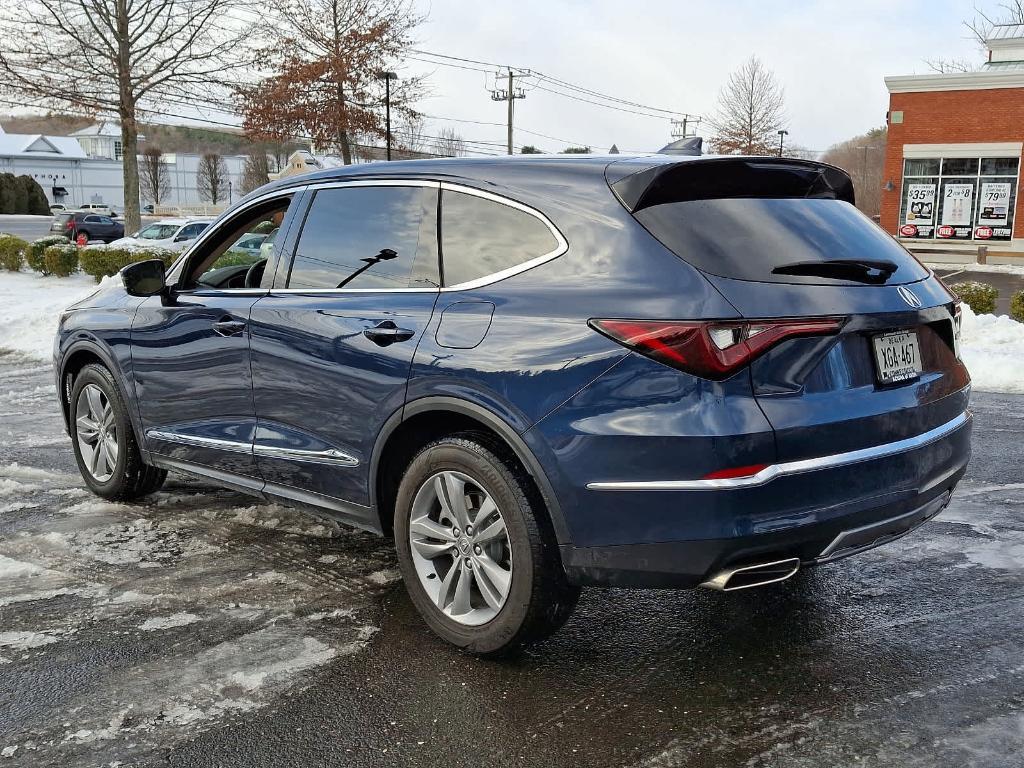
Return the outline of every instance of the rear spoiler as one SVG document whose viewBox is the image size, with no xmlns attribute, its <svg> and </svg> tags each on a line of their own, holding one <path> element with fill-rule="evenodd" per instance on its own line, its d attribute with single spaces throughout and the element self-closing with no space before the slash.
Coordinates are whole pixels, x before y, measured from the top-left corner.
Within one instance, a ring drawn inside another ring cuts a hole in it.
<svg viewBox="0 0 1024 768">
<path fill-rule="evenodd" d="M 838 167 L 819 162 L 785 158 L 755 157 L 697 157 L 676 162 L 660 162 L 623 177 L 613 163 L 606 171 L 606 178 L 614 194 L 631 213 L 659 204 L 725 198 L 800 198 L 833 199 L 854 203 L 854 190 L 852 181 L 847 173 Z"/>
</svg>

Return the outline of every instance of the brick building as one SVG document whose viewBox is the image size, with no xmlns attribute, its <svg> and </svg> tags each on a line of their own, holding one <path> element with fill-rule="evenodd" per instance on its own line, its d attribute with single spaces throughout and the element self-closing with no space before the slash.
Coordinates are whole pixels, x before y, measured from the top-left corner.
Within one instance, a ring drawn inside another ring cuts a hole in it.
<svg viewBox="0 0 1024 768">
<path fill-rule="evenodd" d="M 959 244 L 969 249 L 985 243 L 994 251 L 1024 252 L 1024 200 L 1017 196 L 1024 141 L 1024 25 L 995 26 L 986 41 L 988 60 L 979 71 L 886 77 L 890 98 L 881 216 L 881 226 L 918 250 L 939 246 L 946 248 Z"/>
</svg>

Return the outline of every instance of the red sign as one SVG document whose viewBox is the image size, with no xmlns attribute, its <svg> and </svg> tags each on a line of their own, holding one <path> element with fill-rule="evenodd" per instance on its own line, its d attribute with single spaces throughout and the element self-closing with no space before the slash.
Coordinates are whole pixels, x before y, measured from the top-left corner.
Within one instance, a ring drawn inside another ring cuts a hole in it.
<svg viewBox="0 0 1024 768">
<path fill-rule="evenodd" d="M 954 236 L 955 230 L 953 226 L 949 225 L 943 225 L 937 228 L 937 236 L 940 238 L 950 238 Z"/>
<path fill-rule="evenodd" d="M 990 239 L 993 235 L 993 228 L 986 226 L 981 226 L 976 228 L 975 233 L 975 238 L 980 239 Z"/>
<path fill-rule="evenodd" d="M 76 243 L 80 248 L 86 245 L 88 241 L 86 235 L 83 233 L 77 234 Z"/>
<path fill-rule="evenodd" d="M 910 224 L 906 224 L 900 228 L 900 234 L 905 237 L 915 237 L 918 233 L 918 228 L 914 225 Z"/>
</svg>

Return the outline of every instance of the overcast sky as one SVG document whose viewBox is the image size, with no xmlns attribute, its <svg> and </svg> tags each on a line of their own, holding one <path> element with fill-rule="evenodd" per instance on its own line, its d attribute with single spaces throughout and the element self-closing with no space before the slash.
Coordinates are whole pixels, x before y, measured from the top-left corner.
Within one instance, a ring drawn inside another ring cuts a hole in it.
<svg viewBox="0 0 1024 768">
<path fill-rule="evenodd" d="M 777 2 L 744 0 L 516 0 L 512 2 L 435 0 L 420 5 L 429 18 L 417 33 L 422 50 L 527 68 L 597 91 L 655 107 L 706 115 L 712 113 L 726 76 L 752 54 L 759 56 L 785 89 L 789 135 L 786 141 L 818 150 L 884 123 L 888 98 L 883 76 L 927 72 L 926 58 L 982 57 L 961 23 L 975 14 L 970 0 L 884 0 Z M 517 131 L 515 144 L 531 143 L 546 151 L 559 151 L 567 141 L 605 151 L 614 141 L 621 150 L 655 150 L 670 140 L 668 120 L 622 113 L 533 89 L 516 106 L 516 126 L 566 140 L 557 141 Z M 504 124 L 506 104 L 492 101 L 488 89 L 495 79 L 486 73 L 408 61 L 401 74 L 428 74 L 431 95 L 418 106 L 425 114 Z M 504 143 L 504 127 L 429 120 L 425 132 L 434 135 L 441 125 L 449 124 L 468 139 Z M 981 2 L 982 9 L 996 7 L 994 2 Z M 501 147 L 476 146 L 501 152 Z"/>
</svg>

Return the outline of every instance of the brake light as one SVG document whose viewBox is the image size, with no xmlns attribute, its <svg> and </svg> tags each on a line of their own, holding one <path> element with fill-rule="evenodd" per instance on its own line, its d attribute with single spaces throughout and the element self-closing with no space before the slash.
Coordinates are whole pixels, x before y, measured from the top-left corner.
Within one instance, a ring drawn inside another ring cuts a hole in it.
<svg viewBox="0 0 1024 768">
<path fill-rule="evenodd" d="M 75 219 L 71 218 L 66 221 L 65 226 L 66 229 L 72 229 L 74 225 L 74 220 Z"/>
<path fill-rule="evenodd" d="M 668 366 L 711 380 L 725 379 L 783 340 L 795 337 L 830 335 L 839 331 L 845 321 L 841 316 L 824 318 L 744 321 L 668 321 L 596 319 L 590 321 L 591 327 L 619 343 Z"/>
</svg>

